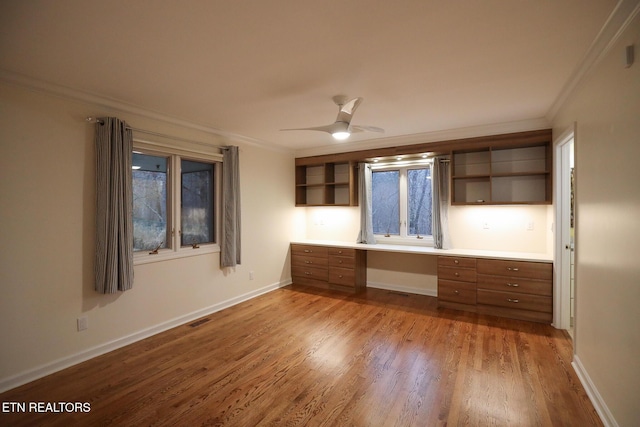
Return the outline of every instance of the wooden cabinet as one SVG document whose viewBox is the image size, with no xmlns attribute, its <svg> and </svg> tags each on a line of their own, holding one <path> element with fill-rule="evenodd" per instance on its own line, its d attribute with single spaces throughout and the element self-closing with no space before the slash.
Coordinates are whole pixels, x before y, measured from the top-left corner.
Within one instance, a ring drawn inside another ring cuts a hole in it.
<svg viewBox="0 0 640 427">
<path fill-rule="evenodd" d="M 488 147 L 480 149 L 452 151 L 452 205 L 493 204 L 550 204 L 552 200 L 552 182 L 551 141 L 544 141 L 520 146 L 508 146 Z"/>
<path fill-rule="evenodd" d="M 488 259 L 478 259 L 477 264 L 477 296 L 478 312 L 547 323 L 551 323 L 553 310 L 552 287 L 552 280 L 553 271 L 552 264 Z"/>
<path fill-rule="evenodd" d="M 311 245 L 291 244 L 292 276 L 293 284 L 305 285 L 355 292 L 366 288 L 366 251 L 348 248 L 328 247 Z"/>
<path fill-rule="evenodd" d="M 438 256 L 438 306 L 471 311 L 475 311 L 476 299 L 476 258 L 463 258 Z"/>
<path fill-rule="evenodd" d="M 309 285 L 315 285 L 325 283 L 328 279 L 328 253 L 327 248 L 307 245 L 292 245 L 292 257 L 291 259 L 292 275 L 294 282 Z"/>
<path fill-rule="evenodd" d="M 552 264 L 549 263 L 476 258 L 463 258 L 440 256 L 438 260 L 438 306 L 499 316 L 547 323 L 551 323 L 553 312 L 553 294 Z"/>
<path fill-rule="evenodd" d="M 296 206 L 358 206 L 356 162 L 339 162 L 337 163 L 305 164 L 296 165 L 296 193 L 295 200 Z"/>
</svg>

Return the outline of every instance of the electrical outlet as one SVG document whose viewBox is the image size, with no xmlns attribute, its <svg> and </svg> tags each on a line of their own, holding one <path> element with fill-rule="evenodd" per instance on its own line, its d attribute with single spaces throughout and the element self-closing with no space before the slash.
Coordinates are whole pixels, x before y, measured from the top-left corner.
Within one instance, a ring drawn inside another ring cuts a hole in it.
<svg viewBox="0 0 640 427">
<path fill-rule="evenodd" d="M 527 226 L 527 230 L 529 231 L 533 231 L 535 227 L 535 225 L 533 221 L 529 222 L 528 222 Z"/>
<path fill-rule="evenodd" d="M 250 280 L 254 280 L 254 271 L 250 271 L 249 274 L 249 278 Z"/>
<path fill-rule="evenodd" d="M 78 331 L 82 331 L 88 329 L 88 318 L 87 316 L 84 316 L 77 318 L 77 329 Z"/>
<path fill-rule="evenodd" d="M 483 229 L 488 229 L 490 228 L 489 223 L 488 221 L 484 221 L 483 224 Z"/>
</svg>

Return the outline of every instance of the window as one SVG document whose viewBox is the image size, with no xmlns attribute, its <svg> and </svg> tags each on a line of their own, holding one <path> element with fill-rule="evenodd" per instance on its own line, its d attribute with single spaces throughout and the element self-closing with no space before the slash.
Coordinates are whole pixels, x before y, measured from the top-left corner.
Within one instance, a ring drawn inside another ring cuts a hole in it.
<svg viewBox="0 0 640 427">
<path fill-rule="evenodd" d="M 134 251 L 151 250 L 169 247 L 170 236 L 168 225 L 170 208 L 167 204 L 170 200 L 167 193 L 168 175 L 168 163 L 171 158 L 143 154 L 139 153 L 133 153 L 133 203 Z"/>
<path fill-rule="evenodd" d="M 432 244 L 432 185 L 430 164 L 425 163 L 400 167 L 391 165 L 375 166 L 372 175 L 372 218 L 374 234 L 379 235 L 381 241 L 403 241 L 408 244 L 409 239 L 420 240 L 420 244 Z"/>
<path fill-rule="evenodd" d="M 221 156 L 177 152 L 156 147 L 148 148 L 146 144 L 138 144 L 134 142 L 133 163 L 133 205 L 134 251 L 137 262 L 145 259 L 151 261 L 220 250 L 217 244 L 219 205 Z"/>
</svg>

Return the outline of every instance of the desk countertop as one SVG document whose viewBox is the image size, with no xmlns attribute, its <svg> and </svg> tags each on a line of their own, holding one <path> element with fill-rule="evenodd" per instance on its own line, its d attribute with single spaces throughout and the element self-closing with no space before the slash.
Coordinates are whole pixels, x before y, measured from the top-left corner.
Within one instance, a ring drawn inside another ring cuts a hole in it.
<svg viewBox="0 0 640 427">
<path fill-rule="evenodd" d="M 504 251 L 475 250 L 471 249 L 436 249 L 432 247 L 424 246 L 403 245 L 389 244 L 365 244 L 340 241 L 310 240 L 298 240 L 290 243 L 320 246 L 328 246 L 350 248 L 371 251 L 377 251 L 401 253 L 452 256 L 502 259 L 509 260 L 553 263 L 553 256 L 545 253 L 535 253 Z"/>
</svg>

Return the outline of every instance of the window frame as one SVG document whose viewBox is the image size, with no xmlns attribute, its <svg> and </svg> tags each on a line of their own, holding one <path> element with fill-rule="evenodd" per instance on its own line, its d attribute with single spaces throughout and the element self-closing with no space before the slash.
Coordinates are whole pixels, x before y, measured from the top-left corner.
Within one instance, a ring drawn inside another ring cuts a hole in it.
<svg viewBox="0 0 640 427">
<path fill-rule="evenodd" d="M 379 171 L 399 171 L 399 201 L 400 233 L 397 235 L 374 234 L 375 238 L 378 243 L 383 243 L 403 245 L 430 246 L 434 245 L 433 235 L 426 235 L 418 237 L 417 235 L 408 235 L 409 223 L 409 219 L 408 214 L 409 210 L 408 189 L 408 171 L 414 169 L 422 169 L 426 167 L 430 169 L 431 183 L 431 193 L 433 198 L 433 159 L 422 159 L 416 161 L 392 162 L 372 165 L 372 173 Z M 433 201 L 432 199 L 431 209 L 433 214 Z"/>
<path fill-rule="evenodd" d="M 167 172 L 167 198 L 168 202 L 167 213 L 167 225 L 171 242 L 170 247 L 158 249 L 157 254 L 152 254 L 150 250 L 134 251 L 134 265 L 143 264 L 220 252 L 220 246 L 222 205 L 222 176 L 223 158 L 222 154 L 202 150 L 169 146 L 161 143 L 133 138 L 133 151 L 138 153 L 159 156 L 168 157 Z M 214 170 L 214 242 L 200 244 L 195 249 L 191 245 L 181 246 L 181 160 L 186 160 L 213 164 Z"/>
</svg>

